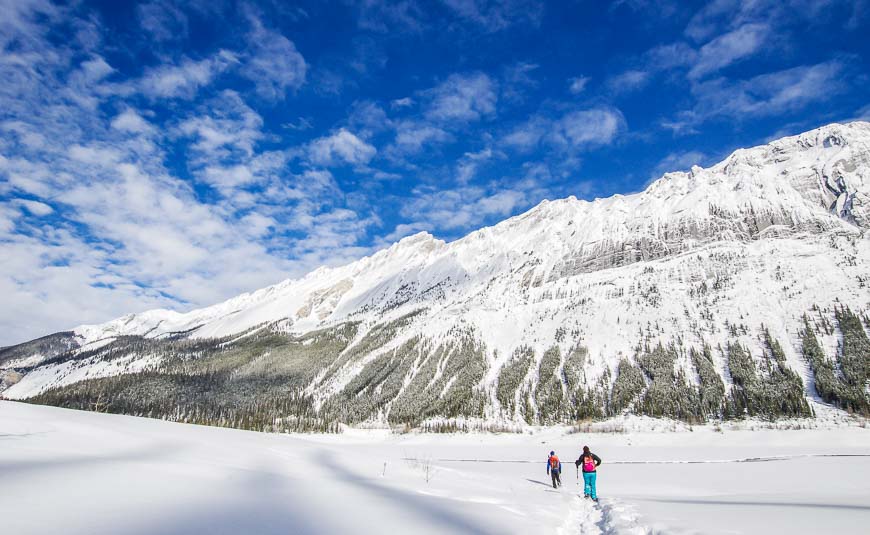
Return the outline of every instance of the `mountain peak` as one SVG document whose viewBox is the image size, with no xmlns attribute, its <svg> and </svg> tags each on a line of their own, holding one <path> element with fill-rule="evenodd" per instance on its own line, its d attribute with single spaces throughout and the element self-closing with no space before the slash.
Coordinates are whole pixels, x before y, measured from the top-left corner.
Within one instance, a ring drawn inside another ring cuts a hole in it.
<svg viewBox="0 0 870 535">
<path fill-rule="evenodd" d="M 121 334 L 147 334 L 153 336 L 192 329 L 195 336 L 220 336 L 251 327 L 256 322 L 291 318 L 299 329 L 306 329 L 350 315 L 362 302 L 376 308 L 398 288 L 425 290 L 424 286 L 436 286 L 447 278 L 474 278 L 531 262 L 547 267 L 541 277 L 561 278 L 676 254 L 724 239 L 757 240 L 768 227 L 787 234 L 847 224 L 863 227 L 868 219 L 870 179 L 870 122 L 829 125 L 752 148 L 736 150 L 720 163 L 704 168 L 694 165 L 690 171 L 666 173 L 641 192 L 586 201 L 572 197 L 542 201 L 530 210 L 448 244 L 425 231 L 412 234 L 367 257 L 338 268 L 321 267 L 296 280 L 290 280 L 186 315 L 162 310 L 130 315 L 100 326 L 84 326 L 75 330 L 88 340 Z M 320 302 L 327 293 L 330 300 L 304 323 L 290 312 L 313 309 L 305 303 Z M 251 307 L 264 309 L 263 313 L 243 314 Z"/>
<path fill-rule="evenodd" d="M 422 231 L 348 265 L 311 271 L 308 275 L 184 314 L 159 310 L 138 314 L 0 351 L 0 365 L 12 361 L 15 383 L 3 395 L 19 398 L 84 379 L 127 373 L 160 365 L 227 371 L 228 384 L 245 389 L 265 378 L 286 386 L 289 381 L 329 407 L 342 408 L 338 418 L 387 418 L 391 421 L 445 415 L 546 421 L 565 394 L 608 399 L 625 366 L 633 366 L 641 388 L 660 388 L 659 371 L 680 370 L 687 380 L 719 378 L 723 396 L 732 382 L 729 349 L 707 351 L 703 361 L 690 357 L 693 349 L 738 347 L 758 361 L 759 381 L 771 380 L 771 365 L 791 368 L 794 399 L 803 399 L 803 385 L 811 384 L 799 333 L 815 322 L 822 354 L 837 355 L 842 333 L 835 332 L 847 308 L 867 317 L 870 244 L 866 238 L 870 204 L 870 123 L 828 126 L 733 153 L 716 165 L 666 174 L 642 192 L 586 201 L 574 197 L 543 201 L 526 212 L 447 244 Z M 854 324 L 850 336 L 862 335 L 860 319 L 847 319 Z M 659 342 L 666 351 L 647 355 Z"/>
</svg>

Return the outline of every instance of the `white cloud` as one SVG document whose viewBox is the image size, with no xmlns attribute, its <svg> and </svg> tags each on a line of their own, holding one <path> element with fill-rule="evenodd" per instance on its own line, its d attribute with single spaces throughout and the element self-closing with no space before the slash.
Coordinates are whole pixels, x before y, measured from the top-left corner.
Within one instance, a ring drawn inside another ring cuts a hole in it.
<svg viewBox="0 0 870 535">
<path fill-rule="evenodd" d="M 0 310 L 0 345 L 17 343 L 53 332 L 68 329 L 79 323 L 100 322 L 127 312 L 174 305 L 172 301 L 161 296 L 158 292 L 142 288 L 121 277 L 115 277 L 103 270 L 109 256 L 104 249 L 97 248 L 74 237 L 66 230 L 61 229 L 42 235 L 38 238 L 19 234 L 7 236 L 0 247 L 4 260 L 0 265 L 0 292 L 4 297 L 7 311 Z"/>
<path fill-rule="evenodd" d="M 227 157 L 236 151 L 249 157 L 253 155 L 256 143 L 263 138 L 262 128 L 263 120 L 259 114 L 247 105 L 238 93 L 228 90 L 223 92 L 216 98 L 209 101 L 201 111 L 200 115 L 187 118 L 178 125 L 179 134 L 199 139 L 192 147 L 204 157 L 213 158 Z"/>
<path fill-rule="evenodd" d="M 643 70 L 631 69 L 611 77 L 607 81 L 607 85 L 610 90 L 616 92 L 627 92 L 637 90 L 645 86 L 650 81 L 650 73 Z"/>
<path fill-rule="evenodd" d="M 282 127 L 292 130 L 300 131 L 304 131 L 312 128 L 314 123 L 308 118 L 304 117 L 300 117 L 294 122 L 289 122 L 282 124 Z"/>
<path fill-rule="evenodd" d="M 168 98 L 192 99 L 201 88 L 209 85 L 216 76 L 225 71 L 238 61 L 236 55 L 223 49 L 215 56 L 198 61 L 183 59 L 178 65 L 161 65 L 147 70 L 138 84 L 140 92 L 153 99 Z"/>
<path fill-rule="evenodd" d="M 425 223 L 419 222 L 412 222 L 410 223 L 403 223 L 396 225 L 393 231 L 382 238 L 383 245 L 388 245 L 398 241 L 403 238 L 417 233 L 422 231 L 426 231 L 428 227 Z"/>
<path fill-rule="evenodd" d="M 495 32 L 519 24 L 539 26 L 543 13 L 544 5 L 540 0 L 441 0 L 448 7 L 457 15 L 463 19 L 474 23 L 490 32 Z"/>
<path fill-rule="evenodd" d="M 696 63 L 698 56 L 698 51 L 684 42 L 676 42 L 657 46 L 647 51 L 643 56 L 642 63 L 654 72 L 667 70 L 675 68 L 691 66 Z"/>
<path fill-rule="evenodd" d="M 186 38 L 188 34 L 188 17 L 174 2 L 163 0 L 153 0 L 137 6 L 137 17 L 142 28 L 147 31 L 150 38 L 158 42 L 171 41 Z"/>
<path fill-rule="evenodd" d="M 185 308 L 203 306 L 307 271 L 325 263 L 332 264 L 370 251 L 358 244 L 378 218 L 344 208 L 344 194 L 328 173 L 311 171 L 296 176 L 284 168 L 293 150 L 263 152 L 258 145 L 265 137 L 262 117 L 230 90 L 195 106 L 173 106 L 169 114 L 149 114 L 141 105 L 140 93 L 153 100 L 194 96 L 214 82 L 226 57 L 220 55 L 199 61 L 187 59 L 147 70 L 141 79 L 108 82 L 117 77 L 104 60 L 75 41 L 68 44 L 49 42 L 43 34 L 55 14 L 37 14 L 41 23 L 25 29 L 27 39 L 16 37 L 17 51 L 27 56 L 0 60 L 0 105 L 5 115 L 0 127 L 0 194 L 19 201 L 0 202 L 0 292 L 7 306 L 0 310 L 0 346 L 89 322 L 100 322 L 128 313 L 156 307 Z M 212 180 L 220 192 L 234 194 L 217 199 L 167 170 L 167 165 L 191 171 L 200 181 Z M 75 26 L 73 18 L 58 18 L 58 22 Z M 10 22 L 3 16 L 0 27 Z"/>
<path fill-rule="evenodd" d="M 391 100 L 391 108 L 398 109 L 410 107 L 414 104 L 414 100 L 409 97 L 403 97 L 403 98 Z"/>
<path fill-rule="evenodd" d="M 248 167 L 244 165 L 235 165 L 230 167 L 212 166 L 205 167 L 203 174 L 206 181 L 224 190 L 230 190 L 253 182 L 257 179 Z"/>
<path fill-rule="evenodd" d="M 38 216 L 43 216 L 48 215 L 54 212 L 54 209 L 50 206 L 42 202 L 38 201 L 23 199 L 17 199 L 16 202 L 24 207 L 32 214 Z"/>
<path fill-rule="evenodd" d="M 576 95 L 582 93 L 585 89 L 589 81 L 589 77 L 583 76 L 570 78 L 568 81 L 569 93 Z"/>
<path fill-rule="evenodd" d="M 572 112 L 566 115 L 557 123 L 559 134 L 571 145 L 576 147 L 585 146 L 605 145 L 612 142 L 625 123 L 624 119 L 619 111 L 613 108 L 596 108 Z"/>
<path fill-rule="evenodd" d="M 142 134 L 147 134 L 153 132 L 153 126 L 146 120 L 134 109 L 128 108 L 113 119 L 111 123 L 111 127 L 117 130 L 129 133 Z"/>
<path fill-rule="evenodd" d="M 0 129 L 8 133 L 16 135 L 19 142 L 29 149 L 37 150 L 45 147 L 46 141 L 45 137 L 31 126 L 21 121 L 8 121 L 0 124 Z"/>
<path fill-rule="evenodd" d="M 400 210 L 402 215 L 410 219 L 423 220 L 431 228 L 435 227 L 447 230 L 458 230 L 478 226 L 491 217 L 503 218 L 528 203 L 527 193 L 519 190 L 501 187 L 490 190 L 473 186 L 465 186 L 455 189 L 419 189 L 415 191 L 413 197 L 404 204 Z"/>
<path fill-rule="evenodd" d="M 741 59 L 752 55 L 761 48 L 771 30 L 765 24 L 746 24 L 709 42 L 700 48 L 697 61 L 689 71 L 689 78 L 698 78 L 719 70 Z"/>
<path fill-rule="evenodd" d="M 552 129 L 552 120 L 540 116 L 536 116 L 517 127 L 503 138 L 504 143 L 518 150 L 527 152 L 538 146 L 543 137 Z"/>
<path fill-rule="evenodd" d="M 527 152 L 543 143 L 558 149 L 578 150 L 590 147 L 610 144 L 625 127 L 625 120 L 618 108 L 598 107 L 589 109 L 570 111 L 558 118 L 550 118 L 539 115 L 533 117 L 503 138 L 504 143 L 518 150 Z"/>
<path fill-rule="evenodd" d="M 430 124 L 411 121 L 403 121 L 396 126 L 396 134 L 394 143 L 390 149 L 391 153 L 398 155 L 410 155 L 418 153 L 422 150 L 424 146 L 443 143 L 453 140 L 452 136 L 444 130 Z"/>
<path fill-rule="evenodd" d="M 476 208 L 480 209 L 484 214 L 489 215 L 496 214 L 494 215 L 505 216 L 511 213 L 519 205 L 526 202 L 525 196 L 522 192 L 511 190 L 503 190 L 486 197 L 481 198 L 476 204 Z"/>
<path fill-rule="evenodd" d="M 40 41 L 46 31 L 45 26 L 40 23 L 42 18 L 56 19 L 61 16 L 61 8 L 48 0 L 6 0 L 0 4 L 3 15 L 0 19 L 0 50 L 6 49 L 9 43 L 17 41 L 23 44 L 25 48 L 29 48 Z"/>
<path fill-rule="evenodd" d="M 359 165 L 368 163 L 377 153 L 376 149 L 347 130 L 343 128 L 329 136 L 320 138 L 312 142 L 308 149 L 309 159 L 316 164 L 330 166 L 344 164 Z"/>
<path fill-rule="evenodd" d="M 730 116 L 739 118 L 751 115 L 773 115 L 800 108 L 814 102 L 824 101 L 834 96 L 844 88 L 844 82 L 840 75 L 844 66 L 836 60 L 814 65 L 798 67 L 761 75 L 742 81 L 730 81 L 726 79 L 717 79 L 693 85 L 692 91 L 697 100 L 696 106 L 685 114 L 687 121 L 701 121 L 713 116 Z"/>
<path fill-rule="evenodd" d="M 21 215 L 20 211 L 5 203 L 0 203 L 0 233 L 10 233 L 14 231 L 16 225 L 16 221 Z"/>
<path fill-rule="evenodd" d="M 489 147 L 476 152 L 466 152 L 460 160 L 457 166 L 457 181 L 463 184 L 467 184 L 470 180 L 474 178 L 481 163 L 493 158 L 493 152 Z"/>
<path fill-rule="evenodd" d="M 709 40 L 714 36 L 749 23 L 764 23 L 773 26 L 797 22 L 805 23 L 815 20 L 836 9 L 838 4 L 848 8 L 853 4 L 853 0 L 713 0 L 693 16 L 685 30 L 686 35 L 698 42 Z"/>
<path fill-rule="evenodd" d="M 83 62 L 81 66 L 82 71 L 88 81 L 99 81 L 115 71 L 102 57 L 97 56 L 90 60 Z"/>
<path fill-rule="evenodd" d="M 521 103 L 526 99 L 526 93 L 530 90 L 538 86 L 538 81 L 531 75 L 539 68 L 538 64 L 526 62 L 519 62 L 505 68 L 503 73 L 501 86 L 502 90 L 502 98 L 508 102 Z"/>
<path fill-rule="evenodd" d="M 265 28 L 259 18 L 251 16 L 250 18 L 252 28 L 247 37 L 249 53 L 241 59 L 240 73 L 255 84 L 257 94 L 264 99 L 275 101 L 283 100 L 288 90 L 296 90 L 304 84 L 306 78 L 307 66 L 303 57 L 296 48 L 294 43 L 278 32 Z"/>
<path fill-rule="evenodd" d="M 693 166 L 702 164 L 707 158 L 705 154 L 699 151 L 680 151 L 671 153 L 666 156 L 656 164 L 651 174 L 651 179 L 659 178 L 663 174 L 668 172 L 683 171 L 688 171 Z"/>
<path fill-rule="evenodd" d="M 386 0 L 364 0 L 355 3 L 358 13 L 357 24 L 361 29 L 383 33 L 419 32 L 423 30 L 422 13 L 419 3 L 408 0 L 391 1 Z"/>
<path fill-rule="evenodd" d="M 381 106 L 374 102 L 370 101 L 356 101 L 353 105 L 347 121 L 348 126 L 358 133 L 361 138 L 368 138 L 377 133 L 379 133 L 394 127 L 393 123 Z"/>
<path fill-rule="evenodd" d="M 115 149 L 98 146 L 84 146 L 76 144 L 70 147 L 68 151 L 69 158 L 81 163 L 105 167 L 117 163 L 122 157 L 121 153 Z"/>
<path fill-rule="evenodd" d="M 258 238 L 264 236 L 271 228 L 275 227 L 277 223 L 273 218 L 264 216 L 255 212 L 243 216 L 240 221 L 240 225 L 245 233 L 254 238 Z"/>
<path fill-rule="evenodd" d="M 430 101 L 425 114 L 427 118 L 439 121 L 473 121 L 495 113 L 497 97 L 494 83 L 485 73 L 474 73 L 465 75 L 455 74 L 451 75 L 444 82 L 433 88 L 422 93 Z"/>
</svg>

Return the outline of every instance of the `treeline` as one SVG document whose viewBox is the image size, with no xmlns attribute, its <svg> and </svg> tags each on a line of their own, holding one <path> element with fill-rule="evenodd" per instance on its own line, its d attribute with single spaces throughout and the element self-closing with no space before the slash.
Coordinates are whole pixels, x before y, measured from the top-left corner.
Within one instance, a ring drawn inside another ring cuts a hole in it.
<svg viewBox="0 0 870 535">
<path fill-rule="evenodd" d="M 501 369 L 495 393 L 504 417 L 539 424 L 568 423 L 579 420 L 600 419 L 625 413 L 677 419 L 692 423 L 714 419 L 804 417 L 815 416 L 806 398 L 807 390 L 800 375 L 788 366 L 782 345 L 763 327 L 760 337 L 761 355 L 754 355 L 735 339 L 722 347 L 685 348 L 679 341 L 666 345 L 641 342 L 632 358 L 621 358 L 613 375 L 607 370 L 591 385 L 585 377 L 587 351 L 578 346 L 563 360 L 558 348 L 551 348 L 542 355 L 536 367 L 534 355 L 529 348 L 520 348 Z M 870 416 L 870 343 L 865 328 L 870 321 L 841 306 L 834 314 L 841 338 L 834 359 L 825 356 L 808 317 L 801 332 L 802 350 L 813 376 L 815 390 L 824 401 L 853 413 Z M 724 365 L 724 377 L 714 365 L 714 351 L 718 352 Z M 833 334 L 835 326 L 823 321 L 824 334 Z M 730 378 L 731 387 L 727 389 L 723 377 Z"/>
<path fill-rule="evenodd" d="M 349 423 L 358 423 L 378 417 L 392 424 L 405 424 L 417 428 L 426 418 L 439 417 L 451 419 L 460 418 L 483 418 L 487 399 L 480 385 L 487 368 L 484 349 L 475 338 L 472 330 L 455 327 L 448 334 L 446 342 L 437 346 L 418 337 L 412 339 L 395 349 L 385 352 L 367 363 L 357 375 L 337 394 L 324 403 L 322 410 L 333 418 Z"/>
<path fill-rule="evenodd" d="M 541 375 L 536 390 L 527 390 L 522 385 L 518 386 L 522 402 L 519 406 L 511 400 L 502 406 L 503 414 L 510 419 L 517 416 L 530 423 L 549 424 L 610 417 L 625 413 L 676 419 L 696 424 L 711 419 L 757 416 L 773 419 L 780 417 L 810 417 L 812 412 L 804 396 L 804 386 L 799 376 L 786 366 L 781 347 L 765 333 L 769 345 L 758 367 L 747 349 L 735 343 L 719 349 L 725 357 L 734 383 L 729 392 L 713 362 L 712 349 L 706 345 L 699 351 L 691 348 L 687 351 L 679 344 L 645 344 L 637 350 L 634 359 L 624 358 L 618 363 L 614 378 L 607 369 L 592 385 L 587 385 L 570 357 L 555 385 L 551 375 Z M 512 385 L 523 372 L 524 360 L 513 360 L 501 373 Z M 546 352 L 540 366 L 542 373 L 550 369 Z M 574 351 L 571 356 L 584 355 L 583 351 Z M 687 373 L 695 374 L 693 381 Z M 558 353 L 556 348 L 547 351 Z M 560 394 L 563 386 L 566 394 Z"/>
<path fill-rule="evenodd" d="M 483 386 L 491 362 L 472 327 L 456 326 L 440 341 L 417 336 L 397 342 L 416 319 L 419 311 L 370 327 L 361 335 L 359 322 L 350 322 L 298 336 L 286 334 L 278 326 L 260 326 L 234 336 L 217 340 L 121 338 L 100 349 L 82 353 L 69 352 L 52 358 L 54 362 L 102 360 L 117 363 L 132 356 L 153 356 L 157 366 L 51 389 L 28 401 L 71 408 L 158 418 L 174 421 L 273 432 L 338 432 L 340 425 L 379 421 L 395 426 L 440 432 L 465 429 L 475 421 L 523 422 L 546 425 L 598 419 L 628 413 L 677 419 L 694 423 L 712 419 L 806 417 L 813 415 L 801 376 L 787 365 L 783 348 L 767 329 L 761 329 L 755 354 L 738 340 L 749 331 L 734 332 L 725 346 L 687 347 L 679 340 L 666 345 L 654 342 L 652 333 L 643 334 L 633 354 L 620 360 L 614 370 L 587 376 L 594 367 L 587 349 L 578 344 L 566 352 L 555 346 L 538 355 L 530 346 L 516 349 L 499 371 L 495 385 Z M 813 386 L 822 400 L 851 412 L 870 417 L 870 341 L 864 328 L 868 321 L 843 306 L 834 312 L 833 320 L 805 318 L 801 335 L 802 352 L 812 372 Z M 819 338 L 837 333 L 840 342 L 834 356 L 826 356 Z"/>
<path fill-rule="evenodd" d="M 222 374 L 185 375 L 156 372 L 142 372 L 112 377 L 87 380 L 63 387 L 49 390 L 28 400 L 34 403 L 76 409 L 163 419 L 168 421 L 233 428 L 264 432 L 339 432 L 339 423 L 319 416 L 310 397 L 298 390 L 265 393 L 247 401 L 226 393 L 226 377 Z"/>
<path fill-rule="evenodd" d="M 870 381 L 870 341 L 862 325 L 861 319 L 848 308 L 842 307 L 835 310 L 835 316 L 841 336 L 834 359 L 827 358 L 818 340 L 816 331 L 812 326 L 808 316 L 803 316 L 804 327 L 801 333 L 802 341 L 802 352 L 813 372 L 815 389 L 820 398 L 827 402 L 850 412 L 870 417 L 870 395 L 868 395 L 868 381 Z M 833 334 L 833 329 L 829 323 L 822 321 L 821 328 L 825 334 Z M 865 317 L 864 324 L 870 324 Z"/>
<path fill-rule="evenodd" d="M 356 336 L 359 323 L 346 323 L 337 327 L 312 332 L 300 337 L 293 337 L 272 328 L 261 326 L 231 337 L 215 340 L 194 339 L 156 340 L 139 337 L 121 337 L 106 347 L 85 354 L 59 356 L 56 361 L 92 359 L 114 361 L 133 355 L 155 355 L 160 364 L 147 370 L 87 380 L 49 390 L 26 401 L 63 407 L 148 417 L 180 422 L 271 432 L 339 432 L 339 420 L 321 414 L 313 397 L 303 390 L 316 376 L 326 374 L 328 367 Z"/>
</svg>

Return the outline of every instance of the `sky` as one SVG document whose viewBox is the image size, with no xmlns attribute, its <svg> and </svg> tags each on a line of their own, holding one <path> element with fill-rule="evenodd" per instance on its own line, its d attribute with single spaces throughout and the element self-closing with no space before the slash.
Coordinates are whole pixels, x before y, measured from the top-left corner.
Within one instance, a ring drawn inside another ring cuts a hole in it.
<svg viewBox="0 0 870 535">
<path fill-rule="evenodd" d="M 422 230 L 448 241 L 525 211 L 544 200 L 573 196 L 586 199 L 640 191 L 662 173 L 713 164 L 734 150 L 839 121 L 870 119 L 870 0 L 571 1 L 487 0 L 255 2 L 214 0 L 56 3 L 49 0 L 0 0 L 0 346 L 153 308 L 189 310 L 301 275 L 322 265 L 342 265 Z"/>
</svg>

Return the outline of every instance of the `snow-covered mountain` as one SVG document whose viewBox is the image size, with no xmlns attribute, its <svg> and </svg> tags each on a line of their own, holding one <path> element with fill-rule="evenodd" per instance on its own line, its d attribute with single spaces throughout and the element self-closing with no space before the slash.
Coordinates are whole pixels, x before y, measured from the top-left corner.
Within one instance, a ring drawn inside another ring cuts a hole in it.
<svg viewBox="0 0 870 535">
<path fill-rule="evenodd" d="M 664 377 L 678 393 L 684 384 L 703 392 L 706 365 L 690 349 L 702 351 L 726 390 L 736 381 L 731 345 L 745 347 L 763 380 L 775 361 L 801 378 L 806 396 L 815 397 L 813 365 L 805 354 L 808 330 L 840 383 L 852 380 L 849 349 L 855 345 L 865 361 L 866 313 L 870 306 L 870 241 L 870 122 L 830 125 L 753 148 L 738 150 L 713 167 L 666 174 L 640 193 L 586 201 L 573 198 L 543 202 L 530 211 L 447 244 L 423 232 L 343 267 L 317 269 L 310 274 L 188 313 L 158 310 L 125 316 L 101 325 L 88 325 L 0 351 L 0 375 L 5 372 L 6 398 L 26 398 L 52 388 L 100 377 L 191 366 L 193 362 L 221 360 L 224 353 L 241 354 L 231 367 L 235 378 L 282 373 L 319 408 L 331 406 L 347 420 L 347 406 L 365 397 L 364 411 L 350 420 L 397 419 L 398 407 L 416 406 L 416 416 L 475 416 L 543 422 L 577 416 L 584 399 L 607 406 L 621 372 L 620 360 L 644 371 L 623 409 L 644 412 L 657 384 L 656 364 L 647 358 L 658 344 L 671 345 L 672 377 Z"/>
</svg>

